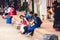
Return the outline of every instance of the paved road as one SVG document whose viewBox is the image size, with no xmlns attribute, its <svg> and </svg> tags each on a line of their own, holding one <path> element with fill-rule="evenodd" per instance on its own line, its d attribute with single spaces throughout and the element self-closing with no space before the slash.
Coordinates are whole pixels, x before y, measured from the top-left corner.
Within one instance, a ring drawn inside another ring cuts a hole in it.
<svg viewBox="0 0 60 40">
<path fill-rule="evenodd" d="M 5 19 L 2 19 L 0 15 L 0 40 L 32 40 L 31 37 L 27 37 L 19 33 L 19 31 L 15 28 L 17 27 L 10 25 L 12 24 L 6 24 Z"/>
</svg>

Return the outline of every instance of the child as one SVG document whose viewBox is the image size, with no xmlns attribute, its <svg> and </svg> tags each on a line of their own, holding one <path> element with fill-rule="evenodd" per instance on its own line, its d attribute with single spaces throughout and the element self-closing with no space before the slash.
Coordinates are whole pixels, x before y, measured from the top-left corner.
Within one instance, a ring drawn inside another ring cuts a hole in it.
<svg viewBox="0 0 60 40">
<path fill-rule="evenodd" d="M 35 29 L 40 27 L 42 23 L 41 19 L 36 15 L 38 14 L 33 15 L 35 16 L 33 20 L 31 20 L 33 24 L 29 26 L 31 27 L 28 27 L 27 36 L 31 35 L 32 37 L 34 33 L 34 31 Z"/>
<path fill-rule="evenodd" d="M 30 24 L 29 23 L 26 18 L 22 15 L 20 15 L 20 19 L 22 19 L 21 22 L 20 27 L 21 25 L 20 30 L 21 31 L 19 32 L 24 33 L 25 29 L 24 31 L 24 27 L 26 27 Z"/>
</svg>

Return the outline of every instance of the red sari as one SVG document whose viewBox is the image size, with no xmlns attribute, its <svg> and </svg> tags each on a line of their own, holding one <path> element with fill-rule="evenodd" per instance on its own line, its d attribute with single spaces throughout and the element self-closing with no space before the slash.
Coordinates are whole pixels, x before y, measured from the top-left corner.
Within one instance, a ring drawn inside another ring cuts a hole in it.
<svg viewBox="0 0 60 40">
<path fill-rule="evenodd" d="M 10 13 L 8 13 L 8 16 L 12 16 L 17 14 L 15 9 L 13 8 L 12 7 Z"/>
</svg>

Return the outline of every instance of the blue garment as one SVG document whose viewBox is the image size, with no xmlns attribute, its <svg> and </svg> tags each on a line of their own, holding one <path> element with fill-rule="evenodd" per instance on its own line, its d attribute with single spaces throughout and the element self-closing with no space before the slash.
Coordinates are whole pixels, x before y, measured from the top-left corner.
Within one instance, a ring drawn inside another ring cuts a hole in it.
<svg viewBox="0 0 60 40">
<path fill-rule="evenodd" d="M 39 20 L 38 17 L 36 17 L 34 18 L 35 22 L 35 25 L 29 27 L 28 29 L 28 33 L 33 31 L 34 29 L 39 27 L 40 26 L 40 22 L 37 20 Z"/>
<path fill-rule="evenodd" d="M 36 27 L 37 29 L 39 25 L 36 25 L 35 23 L 35 25 L 31 27 L 31 25 L 28 29 L 28 32 L 32 32 Z"/>
<path fill-rule="evenodd" d="M 41 22 L 42 23 L 39 17 L 35 17 L 34 20 L 35 20 L 35 24 L 40 26 Z"/>
<path fill-rule="evenodd" d="M 28 13 L 24 16 L 28 19 L 32 18 L 31 17 L 29 13 Z"/>
</svg>

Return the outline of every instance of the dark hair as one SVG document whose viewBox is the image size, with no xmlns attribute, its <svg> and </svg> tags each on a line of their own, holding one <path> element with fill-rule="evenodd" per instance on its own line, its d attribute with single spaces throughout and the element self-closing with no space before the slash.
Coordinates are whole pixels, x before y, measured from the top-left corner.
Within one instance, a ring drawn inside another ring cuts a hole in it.
<svg viewBox="0 0 60 40">
<path fill-rule="evenodd" d="M 25 11 L 26 13 L 30 11 L 28 10 Z"/>
<path fill-rule="evenodd" d="M 55 1 L 51 4 L 56 4 L 58 2 L 56 1 Z"/>
<path fill-rule="evenodd" d="M 47 8 L 51 8 L 49 5 Z"/>
<path fill-rule="evenodd" d="M 19 16 L 20 18 L 25 16 L 22 15 Z"/>
<path fill-rule="evenodd" d="M 33 15 L 36 17 L 39 15 L 35 14 Z"/>
<path fill-rule="evenodd" d="M 29 11 L 26 10 L 25 12 L 27 13 Z"/>
<path fill-rule="evenodd" d="M 33 12 L 30 12 L 30 14 L 33 14 Z"/>
</svg>

